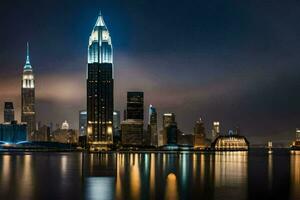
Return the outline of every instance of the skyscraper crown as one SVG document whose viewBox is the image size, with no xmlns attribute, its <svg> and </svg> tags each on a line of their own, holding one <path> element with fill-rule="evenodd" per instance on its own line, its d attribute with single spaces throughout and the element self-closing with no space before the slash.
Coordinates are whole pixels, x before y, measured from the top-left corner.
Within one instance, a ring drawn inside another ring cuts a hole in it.
<svg viewBox="0 0 300 200">
<path fill-rule="evenodd" d="M 30 63 L 29 47 L 29 44 L 27 41 L 27 47 L 26 58 L 26 62 L 24 66 L 24 71 L 32 71 L 32 67 Z"/>
</svg>

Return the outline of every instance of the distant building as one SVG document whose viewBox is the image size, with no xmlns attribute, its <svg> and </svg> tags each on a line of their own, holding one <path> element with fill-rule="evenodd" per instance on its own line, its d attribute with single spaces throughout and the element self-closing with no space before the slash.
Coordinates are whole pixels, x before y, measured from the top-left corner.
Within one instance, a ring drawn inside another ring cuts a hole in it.
<svg viewBox="0 0 300 200">
<path fill-rule="evenodd" d="M 81 110 L 80 112 L 79 110 L 79 136 L 86 136 L 87 126 L 87 112 L 85 110 Z"/>
<path fill-rule="evenodd" d="M 122 135 L 122 145 L 127 146 L 139 146 L 143 144 L 143 122 L 142 120 L 132 119 L 128 119 L 124 121 L 123 121 L 121 125 Z"/>
<path fill-rule="evenodd" d="M 218 136 L 212 144 L 212 148 L 216 150 L 224 150 L 228 151 L 235 150 L 248 150 L 249 148 L 249 143 L 247 139 L 243 136 L 237 135 L 234 136 L 230 135 L 227 135 L 223 136 Z"/>
<path fill-rule="evenodd" d="M 127 118 L 125 119 L 133 119 L 144 120 L 144 93 L 142 92 L 127 92 Z"/>
<path fill-rule="evenodd" d="M 158 138 L 157 121 L 157 113 L 155 108 L 151 105 L 149 107 L 148 127 L 148 130 L 147 130 L 149 137 L 150 141 L 150 145 L 154 146 L 158 146 Z"/>
<path fill-rule="evenodd" d="M 212 141 L 213 142 L 220 134 L 220 123 L 218 121 L 214 121 L 213 123 L 212 134 L 212 139 L 211 137 Z"/>
<path fill-rule="evenodd" d="M 127 119 L 122 122 L 121 127 L 122 141 L 122 145 L 132 145 L 134 146 L 139 145 L 143 145 L 144 143 L 144 128 L 143 130 L 144 124 L 144 96 L 143 92 L 127 92 L 127 105 L 126 114 L 127 114 L 126 118 Z"/>
<path fill-rule="evenodd" d="M 36 118 L 35 107 L 35 81 L 32 67 L 30 63 L 29 50 L 29 46 L 27 42 L 27 54 L 26 61 L 25 65 L 23 69 L 22 79 L 21 96 L 21 122 L 23 122 L 27 123 L 27 129 L 28 139 L 31 140 L 31 138 L 34 138 L 34 133 L 36 129 L 36 121 L 35 116 Z"/>
<path fill-rule="evenodd" d="M 296 130 L 296 141 L 300 141 L 300 129 L 298 127 Z"/>
<path fill-rule="evenodd" d="M 69 128 L 69 125 L 66 120 L 62 124 L 61 128 L 59 128 L 52 133 L 51 134 L 51 138 L 50 140 L 54 142 L 66 143 L 70 144 L 74 144 L 78 142 L 78 135 L 75 130 Z"/>
<path fill-rule="evenodd" d="M 27 139 L 27 129 L 26 131 L 27 125 L 23 123 L 19 124 L 16 123 L 16 121 L 12 121 L 14 122 L 8 123 L 0 124 L 0 144 L 15 144 L 19 142 L 26 141 Z"/>
<path fill-rule="evenodd" d="M 5 123 L 9 123 L 15 120 L 14 113 L 14 109 L 13 102 L 5 102 L 4 105 L 4 121 Z"/>
<path fill-rule="evenodd" d="M 88 51 L 87 83 L 87 142 L 90 149 L 95 150 L 108 150 L 113 143 L 113 122 L 114 100 L 114 89 L 113 66 L 113 48 L 110 34 L 104 21 L 103 17 L 100 13 L 89 38 Z"/>
<path fill-rule="evenodd" d="M 51 141 L 50 136 L 51 136 L 50 133 L 51 133 L 50 130 L 50 126 L 45 125 L 41 125 L 38 130 L 37 129 L 35 141 Z"/>
<path fill-rule="evenodd" d="M 175 114 L 173 113 L 164 113 L 163 116 L 163 128 L 167 127 L 169 124 L 176 123 L 175 120 Z"/>
<path fill-rule="evenodd" d="M 196 122 L 194 128 L 194 148 L 196 148 L 197 150 L 197 148 L 201 149 L 207 147 L 206 137 L 205 132 L 204 124 L 201 118 L 197 121 Z"/>
<path fill-rule="evenodd" d="M 299 150 L 300 148 L 300 130 L 298 127 L 296 130 L 296 137 L 294 142 L 293 142 L 291 147 L 293 148 L 291 149 Z"/>
<path fill-rule="evenodd" d="M 177 124 L 175 118 L 175 114 L 173 113 L 164 113 L 163 116 L 163 128 L 160 132 L 159 140 L 163 139 L 161 140 L 163 141 L 159 141 L 159 146 L 161 146 L 161 144 L 166 145 L 177 145 L 178 143 L 178 135 L 179 129 L 178 131 Z"/>
<path fill-rule="evenodd" d="M 194 134 L 185 134 L 180 131 L 178 131 L 178 144 L 182 146 L 186 146 L 193 147 L 194 145 Z"/>
<path fill-rule="evenodd" d="M 115 145 L 121 143 L 121 125 L 120 121 L 121 121 L 120 115 L 120 111 L 114 111 L 113 114 L 113 140 Z"/>
</svg>

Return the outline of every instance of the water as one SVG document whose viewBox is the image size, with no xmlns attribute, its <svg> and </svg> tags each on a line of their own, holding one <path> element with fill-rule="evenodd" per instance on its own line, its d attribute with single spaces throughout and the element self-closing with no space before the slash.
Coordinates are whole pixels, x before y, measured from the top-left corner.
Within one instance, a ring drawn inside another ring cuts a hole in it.
<svg viewBox="0 0 300 200">
<path fill-rule="evenodd" d="M 300 155 L 292 155 L 286 150 L 277 150 L 270 154 L 263 150 L 253 150 L 249 152 L 198 153 L 118 153 L 99 154 L 65 153 L 49 153 L 41 152 L 27 153 L 18 152 L 0 153 L 0 199 L 73 199 L 173 199 L 218 199 L 222 200 L 245 199 L 300 199 Z"/>
</svg>

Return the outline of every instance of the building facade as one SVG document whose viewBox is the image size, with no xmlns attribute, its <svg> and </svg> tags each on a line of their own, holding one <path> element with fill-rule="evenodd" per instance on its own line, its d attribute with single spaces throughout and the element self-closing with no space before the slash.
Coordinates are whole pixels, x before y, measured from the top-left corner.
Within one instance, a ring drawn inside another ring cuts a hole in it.
<svg viewBox="0 0 300 200">
<path fill-rule="evenodd" d="M 81 110 L 80 112 L 79 110 L 79 136 L 86 136 L 87 124 L 87 112 L 85 110 Z"/>
<path fill-rule="evenodd" d="M 126 119 L 131 119 L 144 120 L 144 93 L 142 92 L 127 92 L 127 115 Z"/>
<path fill-rule="evenodd" d="M 89 39 L 88 52 L 87 84 L 87 143 L 91 149 L 97 150 L 108 149 L 113 143 L 113 121 L 114 99 L 113 93 L 114 89 L 113 68 L 113 51 L 110 34 L 104 22 L 102 15 L 100 13 Z"/>
<path fill-rule="evenodd" d="M 206 138 L 204 124 L 201 118 L 197 121 L 196 122 L 194 128 L 194 147 L 197 148 L 205 148 L 206 144 Z"/>
<path fill-rule="evenodd" d="M 145 137 L 144 136 L 144 128 L 143 130 L 144 122 L 144 93 L 142 92 L 127 92 L 127 103 L 126 116 L 126 120 L 123 121 L 121 125 L 122 143 L 122 145 L 133 145 L 131 146 L 143 145 Z"/>
<path fill-rule="evenodd" d="M 28 140 L 32 140 L 33 137 L 34 139 L 34 133 L 36 129 L 36 123 L 35 102 L 35 80 L 33 71 L 32 67 L 30 63 L 29 49 L 29 45 L 27 42 L 27 54 L 26 61 L 25 65 L 23 69 L 22 81 L 21 92 L 21 122 L 23 122 L 27 124 L 27 130 Z"/>
<path fill-rule="evenodd" d="M 14 111 L 14 109 L 13 102 L 5 102 L 4 105 L 4 121 L 5 123 L 9 123 L 15 120 Z"/>
<path fill-rule="evenodd" d="M 150 145 L 153 146 L 158 146 L 158 141 L 157 118 L 157 113 L 156 108 L 151 105 L 149 107 L 148 127 L 148 132 L 147 130 L 150 140 Z"/>
<path fill-rule="evenodd" d="M 213 124 L 212 132 L 212 136 L 211 140 L 213 143 L 215 139 L 219 136 L 220 136 L 220 122 L 218 121 L 214 121 Z"/>
</svg>

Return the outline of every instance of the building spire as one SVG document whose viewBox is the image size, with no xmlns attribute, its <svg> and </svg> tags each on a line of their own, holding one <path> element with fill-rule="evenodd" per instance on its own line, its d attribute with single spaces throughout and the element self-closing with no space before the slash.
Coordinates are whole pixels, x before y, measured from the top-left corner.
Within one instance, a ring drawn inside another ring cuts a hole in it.
<svg viewBox="0 0 300 200">
<path fill-rule="evenodd" d="M 26 57 L 26 62 L 24 68 L 24 70 L 29 71 L 27 70 L 32 70 L 32 67 L 30 63 L 30 59 L 29 48 L 29 43 L 27 42 Z"/>
<path fill-rule="evenodd" d="M 27 41 L 27 49 L 26 60 L 26 64 L 29 64 L 30 66 L 30 62 L 29 49 L 29 44 Z"/>
</svg>

